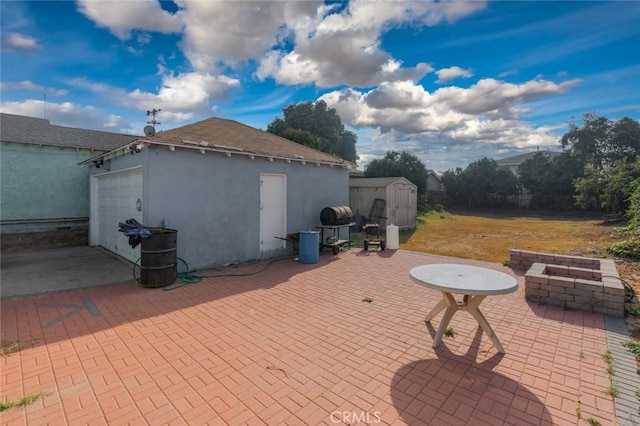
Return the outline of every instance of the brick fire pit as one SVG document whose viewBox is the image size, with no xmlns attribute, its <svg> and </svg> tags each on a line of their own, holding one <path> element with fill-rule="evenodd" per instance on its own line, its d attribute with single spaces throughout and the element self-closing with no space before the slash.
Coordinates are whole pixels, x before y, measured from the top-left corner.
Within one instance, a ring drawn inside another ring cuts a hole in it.
<svg viewBox="0 0 640 426">
<path fill-rule="evenodd" d="M 527 300 L 535 303 L 559 306 L 569 309 L 603 314 L 620 317 L 624 317 L 624 305 L 625 291 L 613 260 L 592 258 L 517 250 L 511 249 L 510 254 L 511 267 L 515 269 L 527 270 L 525 277 L 525 296 Z"/>
</svg>

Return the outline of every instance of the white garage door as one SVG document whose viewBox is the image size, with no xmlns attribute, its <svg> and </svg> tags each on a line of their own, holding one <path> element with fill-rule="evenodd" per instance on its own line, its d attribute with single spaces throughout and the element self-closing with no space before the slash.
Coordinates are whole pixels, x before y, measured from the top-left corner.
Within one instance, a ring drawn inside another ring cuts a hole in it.
<svg viewBox="0 0 640 426">
<path fill-rule="evenodd" d="M 97 189 L 98 219 L 97 227 L 99 245 L 133 262 L 140 258 L 140 245 L 132 249 L 123 233 L 119 232 L 118 223 L 133 218 L 142 224 L 143 191 L 142 168 L 103 175 L 98 177 Z"/>
</svg>

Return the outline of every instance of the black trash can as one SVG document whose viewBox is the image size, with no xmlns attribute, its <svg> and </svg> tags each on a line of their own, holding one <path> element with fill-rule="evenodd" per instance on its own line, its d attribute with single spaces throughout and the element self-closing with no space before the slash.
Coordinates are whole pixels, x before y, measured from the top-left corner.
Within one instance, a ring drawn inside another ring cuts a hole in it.
<svg viewBox="0 0 640 426">
<path fill-rule="evenodd" d="M 154 234 L 142 240 L 141 245 L 140 272 L 140 284 L 142 287 L 153 288 L 160 287 L 174 283 L 177 278 L 177 230 L 165 228 L 150 228 L 146 228 Z"/>
</svg>

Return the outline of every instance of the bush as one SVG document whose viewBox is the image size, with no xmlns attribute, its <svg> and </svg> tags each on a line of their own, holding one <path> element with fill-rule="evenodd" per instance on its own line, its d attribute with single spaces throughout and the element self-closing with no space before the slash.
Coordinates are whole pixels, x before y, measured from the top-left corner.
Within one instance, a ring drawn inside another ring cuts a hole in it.
<svg viewBox="0 0 640 426">
<path fill-rule="evenodd" d="M 627 226 L 620 228 L 617 229 L 617 233 L 621 235 L 628 236 L 640 236 L 640 225 L 632 224 L 627 225 Z"/>
<path fill-rule="evenodd" d="M 420 215 L 424 214 L 424 213 L 428 212 L 429 209 L 428 198 L 427 194 L 419 194 L 418 197 L 417 214 Z"/>
<path fill-rule="evenodd" d="M 629 341 L 625 342 L 620 343 L 628 349 L 631 353 L 635 355 L 637 360 L 640 360 L 640 342 L 636 341 Z"/>
<path fill-rule="evenodd" d="M 609 245 L 606 250 L 610 253 L 617 256 L 626 258 L 634 260 L 640 260 L 640 238 L 634 238 L 626 240 L 620 242 Z"/>
</svg>

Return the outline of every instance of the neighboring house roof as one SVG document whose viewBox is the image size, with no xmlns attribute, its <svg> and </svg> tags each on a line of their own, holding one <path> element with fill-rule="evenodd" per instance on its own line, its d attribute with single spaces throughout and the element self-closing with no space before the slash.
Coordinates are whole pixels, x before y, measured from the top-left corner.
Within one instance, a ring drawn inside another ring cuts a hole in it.
<svg viewBox="0 0 640 426">
<path fill-rule="evenodd" d="M 44 145 L 109 151 L 132 141 L 138 136 L 100 131 L 59 126 L 50 124 L 50 120 L 10 114 L 0 113 L 0 141 L 7 142 Z"/>
<path fill-rule="evenodd" d="M 428 170 L 428 176 L 432 176 L 440 182 L 441 182 L 441 177 L 433 170 Z"/>
<path fill-rule="evenodd" d="M 256 156 L 292 161 L 345 166 L 349 168 L 356 168 L 355 164 L 348 161 L 294 142 L 276 135 L 251 127 L 236 121 L 214 117 L 191 124 L 169 130 L 157 132 L 154 136 L 140 137 L 135 143 L 162 145 L 169 146 L 171 150 L 179 147 L 199 150 L 203 152 L 209 151 L 223 153 L 229 156 L 237 155 Z M 115 157 L 122 154 L 117 150 L 93 158 L 81 164 L 89 164 L 92 160 L 102 157 L 106 159 Z"/>
<path fill-rule="evenodd" d="M 495 161 L 500 166 L 506 167 L 511 166 L 517 166 L 524 162 L 524 161 L 533 157 L 539 153 L 550 156 L 555 156 L 561 154 L 560 152 L 550 151 L 535 151 L 527 153 L 501 159 Z"/>
<path fill-rule="evenodd" d="M 381 177 L 379 178 L 351 178 L 349 182 L 349 187 L 385 187 L 392 184 L 400 182 L 404 184 L 408 184 L 414 186 L 417 186 L 407 179 L 403 177 Z"/>
</svg>

